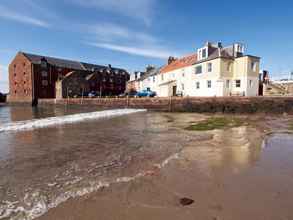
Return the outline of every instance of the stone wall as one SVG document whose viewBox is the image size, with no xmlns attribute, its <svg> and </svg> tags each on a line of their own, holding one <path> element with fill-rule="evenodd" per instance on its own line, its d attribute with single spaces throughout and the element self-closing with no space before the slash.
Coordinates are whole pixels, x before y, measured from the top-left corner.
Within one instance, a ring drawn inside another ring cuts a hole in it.
<svg viewBox="0 0 293 220">
<path fill-rule="evenodd" d="M 218 112 L 225 113 L 255 113 L 259 112 L 272 113 L 293 113 L 293 97 L 220 97 L 207 98 L 202 98 L 105 98 L 83 99 L 64 99 L 58 100 L 46 99 L 39 100 L 40 105 L 52 104 L 63 105 L 92 105 L 101 108 L 145 108 L 151 110 L 159 111 L 182 112 L 214 113 Z"/>
</svg>

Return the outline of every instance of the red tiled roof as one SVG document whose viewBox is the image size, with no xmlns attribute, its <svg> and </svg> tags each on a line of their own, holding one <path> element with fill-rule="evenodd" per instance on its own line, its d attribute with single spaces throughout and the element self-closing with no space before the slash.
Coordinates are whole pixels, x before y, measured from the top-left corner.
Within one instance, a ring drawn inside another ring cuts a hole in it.
<svg viewBox="0 0 293 220">
<path fill-rule="evenodd" d="M 166 73 L 175 70 L 185 67 L 189 66 L 197 62 L 197 54 L 192 54 L 181 58 L 174 61 L 170 64 L 163 67 L 162 68 L 160 72 L 162 73 Z"/>
</svg>

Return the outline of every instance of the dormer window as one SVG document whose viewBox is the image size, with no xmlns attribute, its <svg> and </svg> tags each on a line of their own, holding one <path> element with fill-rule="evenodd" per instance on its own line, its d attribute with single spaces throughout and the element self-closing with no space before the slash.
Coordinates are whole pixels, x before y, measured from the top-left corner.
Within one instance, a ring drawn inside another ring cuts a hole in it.
<svg viewBox="0 0 293 220">
<path fill-rule="evenodd" d="M 208 58 L 208 47 L 205 47 L 198 50 L 198 56 L 199 60 L 202 60 Z"/>
<path fill-rule="evenodd" d="M 207 56 L 207 49 L 206 48 L 202 50 L 202 57 L 204 60 Z"/>
<path fill-rule="evenodd" d="M 41 61 L 41 67 L 43 68 L 47 68 L 47 63 L 46 59 L 43 58 Z"/>
</svg>

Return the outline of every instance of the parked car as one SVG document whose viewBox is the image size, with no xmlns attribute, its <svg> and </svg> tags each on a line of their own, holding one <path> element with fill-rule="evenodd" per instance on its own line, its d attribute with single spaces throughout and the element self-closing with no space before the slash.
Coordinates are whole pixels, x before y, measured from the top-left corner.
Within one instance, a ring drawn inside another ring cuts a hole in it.
<svg viewBox="0 0 293 220">
<path fill-rule="evenodd" d="M 119 95 L 120 99 L 121 98 L 129 97 L 132 98 L 137 96 L 137 92 L 135 91 L 129 91 L 131 92 L 126 92 L 122 94 Z"/>
<path fill-rule="evenodd" d="M 88 95 L 86 95 L 90 98 L 93 98 L 98 96 L 99 94 L 97 92 L 91 91 L 93 92 L 88 93 Z"/>
<path fill-rule="evenodd" d="M 155 97 L 156 96 L 156 92 L 154 92 L 150 90 L 143 90 L 139 92 L 135 95 L 138 97 Z"/>
</svg>

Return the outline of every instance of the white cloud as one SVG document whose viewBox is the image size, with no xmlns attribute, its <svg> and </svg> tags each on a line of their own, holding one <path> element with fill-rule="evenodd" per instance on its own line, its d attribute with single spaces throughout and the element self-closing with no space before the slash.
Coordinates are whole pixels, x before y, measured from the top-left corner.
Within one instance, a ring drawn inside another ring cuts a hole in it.
<svg viewBox="0 0 293 220">
<path fill-rule="evenodd" d="M 165 59 L 171 55 L 175 56 L 174 52 L 163 46 L 163 42 L 151 35 L 145 32 L 135 31 L 125 27 L 111 23 L 101 23 L 92 27 L 88 27 L 94 38 L 90 40 L 87 44 L 95 47 L 100 48 L 121 52 L 133 55 L 162 59 Z"/>
<path fill-rule="evenodd" d="M 72 0 L 76 3 L 84 7 L 95 7 L 99 9 L 102 9 L 106 11 L 110 11 L 113 12 L 130 17 L 142 20 L 145 24 L 150 25 L 151 23 L 154 9 L 154 5 L 156 0 Z"/>
<path fill-rule="evenodd" d="M 126 53 L 128 54 L 141 56 L 153 58 L 166 59 L 173 53 L 163 48 L 158 48 L 152 47 L 154 48 L 136 47 L 126 46 L 114 44 L 104 43 L 88 43 L 89 45 L 110 50 Z"/>
<path fill-rule="evenodd" d="M 5 7 L 1 6 L 0 7 L 0 17 L 2 17 L 2 18 L 14 21 L 21 23 L 23 23 L 28 24 L 45 28 L 48 28 L 50 25 L 45 21 L 40 19 L 25 15 L 21 14 L 17 12 L 12 11 Z"/>
<path fill-rule="evenodd" d="M 125 27 L 111 23 L 99 23 L 94 26 L 88 27 L 89 31 L 95 34 L 98 40 L 101 41 L 111 42 L 112 41 L 123 41 L 123 40 L 135 42 L 154 43 L 157 41 L 154 37 L 146 33 L 133 31 Z"/>
<path fill-rule="evenodd" d="M 0 64 L 0 93 L 1 91 L 4 92 L 8 92 L 8 67 Z"/>
</svg>

